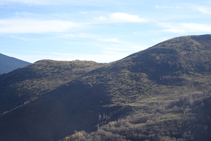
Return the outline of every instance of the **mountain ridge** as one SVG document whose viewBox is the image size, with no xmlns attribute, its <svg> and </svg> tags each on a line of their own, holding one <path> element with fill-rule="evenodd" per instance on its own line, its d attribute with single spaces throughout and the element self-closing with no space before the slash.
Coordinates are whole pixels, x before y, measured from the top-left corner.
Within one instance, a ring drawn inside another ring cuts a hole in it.
<svg viewBox="0 0 211 141">
<path fill-rule="evenodd" d="M 74 134 L 75 130 L 79 131 L 84 129 L 87 133 L 92 132 L 98 134 L 97 128 L 105 130 L 108 126 L 115 130 L 117 121 L 121 122 L 121 118 L 129 116 L 133 117 L 137 115 L 145 117 L 142 115 L 149 115 L 149 119 L 151 119 L 150 113 L 154 113 L 154 111 L 166 111 L 159 113 L 164 116 L 160 118 L 165 121 L 169 120 L 171 122 L 178 119 L 180 120 L 181 114 L 185 115 L 182 109 L 177 108 L 171 109 L 175 106 L 168 108 L 168 105 L 170 105 L 179 99 L 186 97 L 198 96 L 194 99 L 197 103 L 197 97 L 203 93 L 209 96 L 210 93 L 203 92 L 211 86 L 211 63 L 211 35 L 202 35 L 200 36 L 187 36 L 175 38 L 158 44 L 143 51 L 138 52 L 128 56 L 118 61 L 106 64 L 101 64 L 91 63 L 90 68 L 86 64 L 82 70 L 88 67 L 88 70 L 81 75 L 78 75 L 72 79 L 65 81 L 63 77 L 72 76 L 70 73 L 71 68 L 65 69 L 65 64 L 62 68 L 56 67 L 58 64 L 53 65 L 58 69 L 48 68 L 45 73 L 45 68 L 39 69 L 39 65 L 46 61 L 33 64 L 37 71 L 37 75 L 33 74 L 28 78 L 32 79 L 40 79 L 41 86 L 36 83 L 34 90 L 30 91 L 22 88 L 26 86 L 30 88 L 26 83 L 21 83 L 14 92 L 19 88 L 21 93 L 29 94 L 41 89 L 42 82 L 48 72 L 50 80 L 52 82 L 57 75 L 61 77 L 62 84 L 57 86 L 43 94 L 44 90 L 42 90 L 39 97 L 33 101 L 30 101 L 21 107 L 0 116 L 0 122 L 2 126 L 0 129 L 0 135 L 3 140 L 43 140 L 56 140 L 61 139 L 68 135 Z M 133 119 L 132 123 L 141 128 L 143 124 L 148 130 L 148 123 L 142 122 L 141 126 L 134 124 L 139 122 Z M 2 78 L 9 76 L 11 73 L 0 76 L 0 83 Z M 9 79 L 5 78 L 2 84 L 14 78 L 13 76 Z M 124 120 L 123 125 L 132 124 Z M 25 79 L 21 78 L 19 83 L 26 80 Z M 77 66 L 80 72 L 80 62 Z M 11 120 L 15 114 L 16 120 Z M 18 70 L 21 72 L 28 67 Z M 8 95 L 1 94 L 2 98 Z M 59 74 L 65 70 L 64 75 Z M 155 121 L 163 124 L 160 120 Z M 169 118 L 166 114 L 172 115 Z M 108 132 L 114 132 L 109 129 Z M 5 86 L 0 89 L 4 89 L 7 85 Z M 134 137 L 130 138 L 135 141 Z M 210 106 L 206 102 L 205 105 Z M 20 129 L 18 132 L 16 129 Z"/>
<path fill-rule="evenodd" d="M 24 67 L 30 64 L 32 63 L 30 63 L 25 61 L 12 57 L 10 57 L 6 55 L 0 53 L 0 74 L 7 73 L 18 68 Z"/>
</svg>

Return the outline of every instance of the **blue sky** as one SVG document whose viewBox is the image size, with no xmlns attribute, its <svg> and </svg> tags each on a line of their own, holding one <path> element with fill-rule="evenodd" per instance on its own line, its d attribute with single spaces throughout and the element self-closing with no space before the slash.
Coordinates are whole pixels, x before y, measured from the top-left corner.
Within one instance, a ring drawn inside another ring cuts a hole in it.
<svg viewBox="0 0 211 141">
<path fill-rule="evenodd" d="M 13 0 L 0 0 L 0 53 L 15 57 L 26 61 L 33 62 L 43 59 L 62 60 L 92 60 L 98 62 L 110 62 L 118 60 L 131 54 L 145 49 L 165 40 L 180 36 L 207 34 L 211 34 L 211 2 L 207 0 L 187 0 L 185 1 L 179 0 L 106 0 L 102 1 L 98 0 Z"/>
</svg>

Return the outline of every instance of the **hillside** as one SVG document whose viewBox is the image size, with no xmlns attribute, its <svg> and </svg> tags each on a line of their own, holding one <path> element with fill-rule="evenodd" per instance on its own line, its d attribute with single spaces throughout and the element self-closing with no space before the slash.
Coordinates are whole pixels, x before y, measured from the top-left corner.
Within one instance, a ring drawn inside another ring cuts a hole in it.
<svg viewBox="0 0 211 141">
<path fill-rule="evenodd" d="M 106 84 L 108 90 L 108 95 L 112 95 L 111 100 L 112 105 L 130 106 L 132 110 L 130 115 L 122 119 L 109 120 L 106 122 L 95 132 L 88 134 L 82 131 L 65 138 L 68 140 L 76 140 L 80 141 L 93 140 L 99 141 L 102 140 L 109 141 L 113 140 L 116 141 L 129 140 L 133 141 L 144 140 L 197 140 L 210 140 L 210 120 L 211 114 L 208 109 L 210 108 L 210 99 L 211 95 L 210 90 L 210 72 L 211 36 L 209 35 L 204 35 L 202 36 L 189 36 L 172 39 L 156 45 L 146 50 L 131 55 L 119 61 L 112 64 L 105 69 L 101 68 L 105 73 L 97 73 L 98 77 Z M 80 81 L 89 82 L 93 79 L 93 74 L 90 73 Z M 81 137 L 78 139 L 78 133 Z"/>
<path fill-rule="evenodd" d="M 18 68 L 24 67 L 30 64 L 29 62 L 23 61 L 22 60 L 11 57 L 5 55 L 0 53 L 0 74 L 7 73 L 14 70 Z"/>
<path fill-rule="evenodd" d="M 48 70 L 45 75 L 45 69 L 39 70 L 39 65 L 33 64 L 34 68 L 30 66 L 20 69 L 6 75 L 0 76 L 1 89 L 6 90 L 1 93 L 1 99 L 10 98 L 15 97 L 14 93 L 23 95 L 27 100 L 23 100 L 25 104 L 1 115 L 0 118 L 0 140 L 35 140 L 46 141 L 63 139 L 67 140 L 111 140 L 111 136 L 114 140 L 172 140 L 176 139 L 187 140 L 196 140 L 203 135 L 206 139 L 210 139 L 209 132 L 209 126 L 207 126 L 205 131 L 197 137 L 195 135 L 199 130 L 193 130 L 196 126 L 204 129 L 210 117 L 209 107 L 211 76 L 211 35 L 203 35 L 199 36 L 188 36 L 171 39 L 144 50 L 131 55 L 118 61 L 103 65 L 101 64 L 79 76 L 69 79 L 63 79 L 72 74 L 66 75 L 71 69 L 67 69 L 66 73 L 61 73 L 65 69 L 59 69 L 55 73 Z M 25 75 L 28 67 L 33 71 L 32 75 Z M 46 76 L 52 82 L 57 85 L 47 85 Z M 11 99 L 10 104 L 6 104 L 4 110 L 14 103 Z M 76 131 L 84 130 L 89 133 L 79 132 L 71 136 Z M 162 133 L 157 134 L 157 129 L 163 129 Z M 199 110 L 201 108 L 206 118 L 204 118 Z M 184 127 L 180 127 L 180 123 L 186 123 Z M 24 72 L 22 76 L 16 74 L 21 72 Z M 21 100 L 17 98 L 13 101 L 19 102 Z M 32 81 L 39 79 L 31 86 Z M 195 122 L 201 120 L 206 121 L 204 122 Z M 190 119 L 191 115 L 195 118 Z M 93 131 L 97 131 L 90 134 L 88 134 Z"/>
<path fill-rule="evenodd" d="M 89 61 L 60 61 L 46 60 L 42 60 L 23 68 L 18 69 L 9 73 L 0 75 L 0 103 L 1 104 L 0 109 L 1 114 L 9 111 L 20 106 L 35 100 L 41 96 L 72 80 L 92 70 L 102 66 L 104 64 L 101 64 Z"/>
</svg>

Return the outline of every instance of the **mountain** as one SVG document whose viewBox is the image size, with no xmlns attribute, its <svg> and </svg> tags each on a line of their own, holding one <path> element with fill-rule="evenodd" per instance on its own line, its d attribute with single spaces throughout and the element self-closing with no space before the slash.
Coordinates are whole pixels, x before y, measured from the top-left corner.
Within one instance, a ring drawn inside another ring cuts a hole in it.
<svg viewBox="0 0 211 141">
<path fill-rule="evenodd" d="M 211 75 L 211 35 L 203 35 L 199 36 L 189 36 L 174 38 L 158 44 L 143 51 L 138 52 L 118 61 L 106 64 L 101 64 L 93 63 L 82 68 L 78 63 L 75 67 L 82 70 L 91 67 L 91 68 L 77 76 L 71 67 L 57 67 L 65 62 L 55 63 L 53 60 L 54 67 L 45 67 L 41 64 L 50 64 L 45 60 L 0 76 L 1 91 L 0 96 L 8 102 L 1 100 L 0 131 L 0 140 L 15 140 L 19 141 L 29 140 L 34 141 L 38 140 L 43 141 L 64 139 L 65 140 L 130 140 L 134 141 L 139 140 L 197 140 L 201 137 L 210 141 L 210 125 L 208 125 L 211 115 L 209 110 Z M 204 131 L 197 135 L 199 129 Z M 157 132 L 160 128 L 162 132 Z"/>
<path fill-rule="evenodd" d="M 24 61 L 11 57 L 4 55 L 0 53 L 0 74 L 6 73 L 16 69 L 19 68 L 24 67 L 30 64 L 29 62 Z"/>
</svg>

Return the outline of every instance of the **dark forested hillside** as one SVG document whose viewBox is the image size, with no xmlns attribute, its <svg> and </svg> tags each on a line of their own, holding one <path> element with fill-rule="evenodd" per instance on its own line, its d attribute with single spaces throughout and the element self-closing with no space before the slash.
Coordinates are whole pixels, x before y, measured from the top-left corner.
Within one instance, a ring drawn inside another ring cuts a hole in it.
<svg viewBox="0 0 211 141">
<path fill-rule="evenodd" d="M 5 75 L 0 76 L 1 90 L 1 99 L 9 99 L 6 103 L 2 100 L 4 106 L 3 110 L 15 108 L 1 114 L 0 119 L 0 140 L 30 140 L 34 141 L 38 140 L 42 141 L 58 140 L 64 138 L 63 140 L 94 140 L 98 141 L 103 140 L 129 140 L 133 141 L 142 140 L 198 140 L 203 137 L 203 140 L 210 140 L 210 113 L 208 109 L 210 108 L 211 60 L 211 35 L 203 35 L 201 36 L 188 36 L 176 38 L 160 43 L 143 51 L 138 52 L 118 61 L 107 64 L 99 64 L 87 62 L 85 64 L 81 62 L 71 65 L 73 62 L 64 63 L 42 61 L 21 69 L 15 71 Z M 43 63 L 49 64 L 53 63 L 53 66 L 44 67 Z M 16 103 L 21 103 L 25 103 L 18 107 Z M 71 66 L 76 66 L 74 70 Z M 87 70 L 82 73 L 81 70 Z"/>
<path fill-rule="evenodd" d="M 4 55 L 0 53 L 0 74 L 6 73 L 21 67 L 24 67 L 30 64 L 29 62 L 24 61 L 11 57 Z"/>
</svg>

